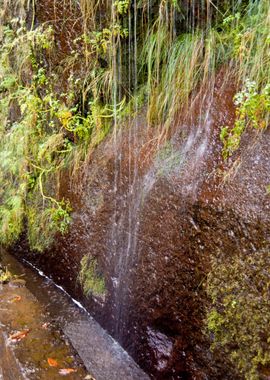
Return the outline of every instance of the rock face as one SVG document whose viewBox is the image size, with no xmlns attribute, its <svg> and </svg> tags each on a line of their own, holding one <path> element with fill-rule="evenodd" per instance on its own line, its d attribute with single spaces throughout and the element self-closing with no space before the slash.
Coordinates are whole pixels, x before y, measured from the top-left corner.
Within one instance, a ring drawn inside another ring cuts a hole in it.
<svg viewBox="0 0 270 380">
<path fill-rule="evenodd" d="M 69 176 L 64 172 L 58 194 L 70 199 L 73 207 L 73 221 L 69 234 L 59 238 L 51 251 L 39 256 L 29 254 L 31 258 L 74 296 L 81 299 L 98 321 L 111 333 L 148 373 L 156 379 L 225 379 L 238 378 L 228 364 L 211 354 L 207 337 L 202 333 L 207 299 L 204 288 L 204 283 L 211 266 L 210 257 L 221 251 L 227 255 L 253 251 L 269 245 L 269 197 L 266 193 L 266 187 L 270 182 L 270 172 L 268 132 L 257 137 L 248 131 L 245 135 L 238 155 L 227 168 L 221 160 L 220 126 L 233 125 L 235 112 L 232 101 L 234 90 L 232 83 L 223 84 L 225 72 L 221 70 L 213 85 L 204 91 L 186 117 L 181 116 L 172 128 L 171 136 L 164 137 L 151 127 L 147 127 L 145 119 L 141 116 L 128 120 L 121 130 L 100 145 L 77 174 Z M 95 297 L 84 297 L 77 280 L 80 267 L 80 261 L 85 254 L 95 258 L 105 279 L 107 291 L 105 301 Z"/>
</svg>

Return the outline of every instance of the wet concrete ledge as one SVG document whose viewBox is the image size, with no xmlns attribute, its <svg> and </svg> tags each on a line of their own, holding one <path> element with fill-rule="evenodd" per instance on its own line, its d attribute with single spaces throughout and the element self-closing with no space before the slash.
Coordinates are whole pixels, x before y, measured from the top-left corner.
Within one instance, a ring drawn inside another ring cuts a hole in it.
<svg viewBox="0 0 270 380">
<path fill-rule="evenodd" d="M 147 380 L 149 378 L 127 353 L 127 352 L 122 349 L 116 341 L 110 336 L 93 320 L 69 323 L 65 328 L 64 332 L 83 361 L 86 367 L 94 376 L 98 380 Z"/>
</svg>

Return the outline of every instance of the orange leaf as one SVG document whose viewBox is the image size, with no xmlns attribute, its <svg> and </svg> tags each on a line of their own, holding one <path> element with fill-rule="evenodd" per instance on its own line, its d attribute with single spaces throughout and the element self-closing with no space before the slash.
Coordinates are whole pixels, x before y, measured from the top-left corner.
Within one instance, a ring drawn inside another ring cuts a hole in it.
<svg viewBox="0 0 270 380">
<path fill-rule="evenodd" d="M 16 295 L 9 301 L 13 303 L 16 302 L 21 301 L 21 296 L 17 295 Z"/>
<path fill-rule="evenodd" d="M 26 337 L 26 336 L 29 332 L 30 330 L 28 329 L 26 330 L 24 330 L 10 335 L 9 337 L 11 340 L 15 340 L 18 341 Z"/>
<path fill-rule="evenodd" d="M 50 358 L 47 359 L 49 365 L 52 367 L 57 367 L 58 366 L 58 362 L 54 359 Z"/>
<path fill-rule="evenodd" d="M 60 369 L 59 372 L 60 375 L 64 375 L 64 376 L 72 373 L 77 372 L 77 370 L 72 368 L 68 368 L 64 369 Z"/>
</svg>

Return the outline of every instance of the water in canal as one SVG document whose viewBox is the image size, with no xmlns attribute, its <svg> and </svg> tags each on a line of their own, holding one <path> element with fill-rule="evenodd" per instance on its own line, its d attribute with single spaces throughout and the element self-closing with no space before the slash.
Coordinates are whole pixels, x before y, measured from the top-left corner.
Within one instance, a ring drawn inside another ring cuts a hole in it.
<svg viewBox="0 0 270 380">
<path fill-rule="evenodd" d="M 66 293 L 40 272 L 30 267 L 26 262 L 24 266 L 6 252 L 1 252 L 1 268 L 7 268 L 12 275 L 12 279 L 0 285 L 0 379 L 6 380 L 41 379 L 48 379 L 53 380 L 65 378 L 72 379 L 120 380 L 137 379 L 144 379 L 148 378 L 128 355 L 91 317 L 76 301 L 71 299 Z"/>
</svg>

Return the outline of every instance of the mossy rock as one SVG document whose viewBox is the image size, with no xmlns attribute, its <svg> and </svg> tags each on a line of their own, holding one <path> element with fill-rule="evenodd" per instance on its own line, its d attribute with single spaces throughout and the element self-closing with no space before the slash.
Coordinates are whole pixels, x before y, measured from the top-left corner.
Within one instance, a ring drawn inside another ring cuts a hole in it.
<svg viewBox="0 0 270 380">
<path fill-rule="evenodd" d="M 270 332 L 269 328 L 270 324 L 270 299 L 269 295 L 270 273 L 270 253 L 264 250 L 256 252 L 239 254 L 233 257 L 223 254 L 218 255 L 212 259 L 212 269 L 208 277 L 207 291 L 212 301 L 212 306 L 208 313 L 207 322 L 209 330 L 213 339 L 212 347 L 214 351 L 222 351 L 226 353 L 231 361 L 246 380 L 258 380 L 264 378 L 263 374 L 269 372 L 270 366 Z"/>
</svg>

